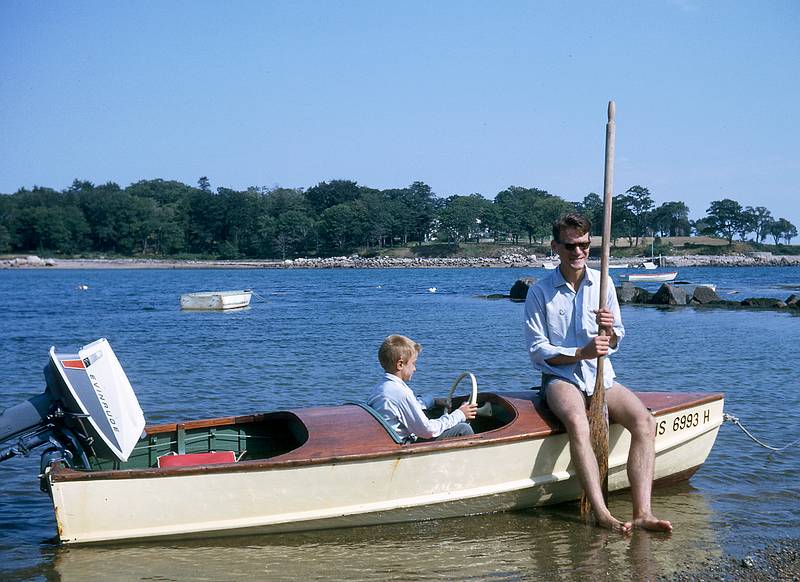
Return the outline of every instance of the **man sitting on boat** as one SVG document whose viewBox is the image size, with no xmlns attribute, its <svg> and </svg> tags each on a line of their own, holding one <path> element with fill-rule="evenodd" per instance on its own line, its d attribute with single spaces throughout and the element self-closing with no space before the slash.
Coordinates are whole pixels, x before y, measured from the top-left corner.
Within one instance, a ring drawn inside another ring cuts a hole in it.
<svg viewBox="0 0 800 582">
<path fill-rule="evenodd" d="M 412 442 L 418 439 L 439 439 L 473 434 L 472 427 L 465 421 L 475 418 L 477 405 L 465 402 L 460 408 L 451 413 L 446 413 L 436 419 L 429 419 L 423 410 L 432 406 L 433 402 L 427 403 L 416 397 L 406 383 L 410 381 L 416 369 L 416 361 L 422 346 L 409 338 L 401 335 L 391 335 L 385 339 L 379 349 L 378 356 L 381 366 L 386 371 L 384 381 L 374 388 L 367 403 L 380 414 L 404 442 Z"/>
<path fill-rule="evenodd" d="M 572 212 L 554 222 L 551 248 L 560 258 L 560 267 L 529 289 L 525 308 L 525 330 L 528 349 L 534 368 L 542 372 L 542 398 L 564 425 L 569 436 L 571 458 L 599 524 L 626 534 L 635 526 L 653 530 L 671 531 L 671 522 L 656 518 L 651 511 L 651 497 L 655 452 L 655 420 L 639 399 L 626 387 L 614 381 L 615 375 L 609 360 L 604 363 L 603 378 L 609 417 L 631 432 L 631 444 L 627 464 L 633 502 L 633 521 L 620 521 L 611 514 L 604 501 L 597 463 L 591 445 L 587 411 L 588 399 L 594 392 L 597 356 L 606 356 L 615 352 L 625 332 L 613 283 L 609 283 L 605 309 L 599 309 L 600 272 L 585 266 L 589 253 L 591 225 L 587 218 Z M 600 328 L 605 329 L 605 335 L 597 335 Z"/>
</svg>

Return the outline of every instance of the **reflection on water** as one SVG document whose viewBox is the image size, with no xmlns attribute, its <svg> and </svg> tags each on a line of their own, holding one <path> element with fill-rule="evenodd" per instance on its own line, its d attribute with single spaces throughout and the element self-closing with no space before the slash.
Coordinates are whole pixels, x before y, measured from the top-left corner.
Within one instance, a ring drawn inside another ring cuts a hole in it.
<svg viewBox="0 0 800 582">
<path fill-rule="evenodd" d="M 653 501 L 660 514 L 672 520 L 676 529 L 671 535 L 637 532 L 629 538 L 582 524 L 577 517 L 577 506 L 414 523 L 292 534 L 160 544 L 154 543 L 118 546 L 48 548 L 56 572 L 62 581 L 122 580 L 233 580 L 246 579 L 301 580 L 328 578 L 355 580 L 412 580 L 436 578 L 457 580 L 574 578 L 598 575 L 610 580 L 644 580 L 700 564 L 720 553 L 712 525 L 713 516 L 703 495 L 686 484 L 661 490 Z M 611 497 L 612 510 L 621 514 L 630 511 L 630 500 L 624 495 Z"/>
</svg>

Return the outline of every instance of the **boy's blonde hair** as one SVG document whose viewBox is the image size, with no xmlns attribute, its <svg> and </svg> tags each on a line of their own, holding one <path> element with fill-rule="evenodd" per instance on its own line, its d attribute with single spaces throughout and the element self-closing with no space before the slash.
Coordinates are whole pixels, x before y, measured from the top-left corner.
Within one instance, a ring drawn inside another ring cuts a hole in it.
<svg viewBox="0 0 800 582">
<path fill-rule="evenodd" d="M 400 360 L 407 362 L 415 355 L 419 354 L 423 347 L 418 343 L 405 336 L 395 334 L 387 337 L 380 346 L 378 353 L 378 359 L 383 369 L 387 372 L 394 372 L 397 368 L 396 364 Z"/>
</svg>

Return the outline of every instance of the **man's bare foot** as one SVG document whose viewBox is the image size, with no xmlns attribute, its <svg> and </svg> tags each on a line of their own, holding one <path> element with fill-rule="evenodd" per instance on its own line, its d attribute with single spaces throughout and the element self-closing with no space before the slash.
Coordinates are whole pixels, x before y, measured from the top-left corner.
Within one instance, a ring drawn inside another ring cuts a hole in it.
<svg viewBox="0 0 800 582">
<path fill-rule="evenodd" d="M 671 522 L 666 520 L 661 520 L 650 514 L 649 514 L 644 516 L 634 519 L 633 523 L 635 527 L 647 530 L 654 531 L 671 532 L 673 528 Z"/>
<path fill-rule="evenodd" d="M 610 513 L 606 516 L 596 516 L 599 527 L 600 526 L 622 534 L 627 535 L 631 533 L 634 525 L 630 522 L 622 522 L 614 518 Z"/>
</svg>

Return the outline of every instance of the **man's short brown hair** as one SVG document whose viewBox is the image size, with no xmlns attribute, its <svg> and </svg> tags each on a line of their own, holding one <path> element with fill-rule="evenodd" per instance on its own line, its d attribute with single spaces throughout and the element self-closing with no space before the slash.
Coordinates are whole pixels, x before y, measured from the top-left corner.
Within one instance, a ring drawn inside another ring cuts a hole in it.
<svg viewBox="0 0 800 582">
<path fill-rule="evenodd" d="M 387 337 L 380 346 L 378 353 L 378 358 L 381 365 L 384 370 L 390 373 L 396 371 L 398 361 L 402 360 L 406 362 L 410 361 L 413 356 L 419 354 L 423 347 L 418 343 L 405 336 L 395 334 Z"/>
<path fill-rule="evenodd" d="M 591 234 L 591 222 L 584 216 L 576 212 L 572 212 L 562 216 L 553 222 L 552 232 L 553 240 L 560 243 L 560 237 L 562 230 L 569 229 L 574 229 L 581 235 L 588 233 Z"/>
</svg>

